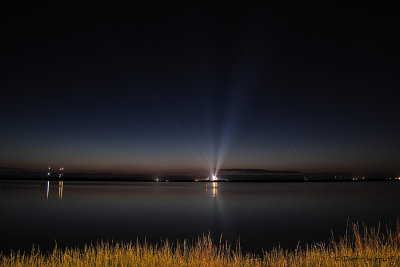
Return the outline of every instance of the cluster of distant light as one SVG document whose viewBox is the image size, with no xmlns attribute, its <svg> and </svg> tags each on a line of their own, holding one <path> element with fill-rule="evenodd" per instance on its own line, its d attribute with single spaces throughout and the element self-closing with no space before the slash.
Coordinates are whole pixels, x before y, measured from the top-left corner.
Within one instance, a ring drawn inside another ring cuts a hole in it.
<svg viewBox="0 0 400 267">
<path fill-rule="evenodd" d="M 64 173 L 64 167 L 60 167 L 59 170 L 58 178 L 61 179 L 63 177 Z M 48 167 L 47 177 L 50 178 L 51 178 L 52 175 L 51 170 L 51 166 Z"/>
<path fill-rule="evenodd" d="M 197 178 L 193 180 L 197 182 L 201 181 L 212 182 L 225 181 L 229 181 L 229 180 L 224 178 L 220 178 L 214 175 L 214 176 L 203 178 Z"/>
<path fill-rule="evenodd" d="M 200 181 L 207 181 L 214 182 L 219 181 L 219 178 L 217 176 L 213 175 L 214 176 L 204 178 L 197 178 L 193 180 L 197 182 Z"/>
<path fill-rule="evenodd" d="M 363 176 L 361 177 L 352 177 L 352 181 L 362 181 L 367 179 Z M 385 179 L 388 180 L 399 180 L 400 182 L 400 176 L 398 177 L 391 178 L 391 177 Z"/>
</svg>

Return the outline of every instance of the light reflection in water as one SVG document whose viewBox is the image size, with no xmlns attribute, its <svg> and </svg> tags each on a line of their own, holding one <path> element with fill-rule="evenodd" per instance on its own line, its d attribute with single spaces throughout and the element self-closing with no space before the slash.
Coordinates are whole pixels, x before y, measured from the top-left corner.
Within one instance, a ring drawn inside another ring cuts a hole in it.
<svg viewBox="0 0 400 267">
<path fill-rule="evenodd" d="M 62 199 L 63 195 L 63 181 L 59 181 L 58 185 L 59 185 L 58 191 L 58 195 L 59 199 Z"/>
<path fill-rule="evenodd" d="M 206 195 L 211 195 L 212 192 L 212 196 L 214 199 L 217 195 L 218 191 L 218 184 L 217 182 L 213 182 L 211 183 L 207 183 L 206 186 Z M 209 188 L 210 187 L 212 188 Z M 210 193 L 209 192 L 210 190 Z"/>
<path fill-rule="evenodd" d="M 61 199 L 63 198 L 63 181 L 59 181 L 58 184 L 58 198 Z M 46 199 L 50 198 L 49 197 L 50 183 L 50 182 L 51 181 L 47 181 L 46 195 Z"/>
<path fill-rule="evenodd" d="M 213 182 L 212 184 L 213 192 L 213 197 L 216 197 L 217 193 L 217 182 Z"/>
<path fill-rule="evenodd" d="M 47 181 L 47 188 L 46 197 L 48 200 L 49 194 L 49 181 Z"/>
</svg>

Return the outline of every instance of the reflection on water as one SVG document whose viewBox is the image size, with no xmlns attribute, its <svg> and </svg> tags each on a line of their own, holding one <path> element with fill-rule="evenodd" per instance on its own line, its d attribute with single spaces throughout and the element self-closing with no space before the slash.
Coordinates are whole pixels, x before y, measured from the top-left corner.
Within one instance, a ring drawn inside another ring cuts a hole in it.
<svg viewBox="0 0 400 267">
<path fill-rule="evenodd" d="M 217 182 L 213 182 L 211 183 L 206 183 L 206 195 L 211 195 L 212 193 L 212 197 L 215 198 L 217 196 L 218 188 L 218 184 Z"/>
<path fill-rule="evenodd" d="M 217 193 L 217 182 L 213 182 L 212 184 L 213 192 L 213 197 L 216 197 Z"/>
<path fill-rule="evenodd" d="M 372 226 L 380 222 L 385 226 L 390 220 L 393 224 L 400 214 L 400 183 L 245 183 L 223 182 L 195 183 L 132 183 L 65 182 L 66 197 L 64 199 L 64 181 L 20 182 L 0 181 L 0 214 L 6 214 L 0 220 L 0 251 L 18 250 L 31 251 L 33 243 L 45 250 L 53 248 L 56 240 L 58 245 L 78 246 L 99 240 L 108 240 L 129 241 L 139 239 L 156 243 L 162 240 L 191 239 L 203 234 L 210 233 L 214 240 L 219 240 L 221 233 L 233 246 L 240 237 L 241 248 L 257 252 L 278 245 L 295 248 L 300 240 L 302 245 L 313 242 L 329 241 L 331 237 L 331 229 L 334 234 L 344 234 L 347 222 L 358 220 Z"/>
<path fill-rule="evenodd" d="M 62 199 L 63 195 L 63 181 L 59 181 L 58 186 L 59 186 L 58 191 L 58 195 L 59 199 Z"/>
<path fill-rule="evenodd" d="M 63 181 L 59 181 L 58 184 L 58 198 L 61 199 L 63 198 Z M 50 187 L 50 181 L 47 181 L 46 186 L 46 199 L 50 198 L 49 197 Z"/>
<path fill-rule="evenodd" d="M 51 182 L 47 181 L 47 185 L 46 196 L 47 200 L 49 196 L 49 189 L 50 183 Z"/>
</svg>

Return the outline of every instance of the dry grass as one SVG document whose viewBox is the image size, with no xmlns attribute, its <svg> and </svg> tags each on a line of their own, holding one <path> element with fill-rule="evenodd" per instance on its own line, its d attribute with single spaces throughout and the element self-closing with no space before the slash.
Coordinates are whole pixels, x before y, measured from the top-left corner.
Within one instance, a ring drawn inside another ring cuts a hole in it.
<svg viewBox="0 0 400 267">
<path fill-rule="evenodd" d="M 380 227 L 368 229 L 365 225 L 353 224 L 345 235 L 337 240 L 332 239 L 329 244 L 320 243 L 303 248 L 298 248 L 294 250 L 288 250 L 277 248 L 267 251 L 261 256 L 241 253 L 240 249 L 232 250 L 228 244 L 220 242 L 213 242 L 210 236 L 204 236 L 193 243 L 186 242 L 174 244 L 166 242 L 159 246 L 146 243 L 99 243 L 95 245 L 86 246 L 82 249 L 60 249 L 56 247 L 51 254 L 47 254 L 34 250 L 28 255 L 13 252 L 9 255 L 0 255 L 0 266 L 400 266 L 400 228 L 398 222 L 394 232 L 387 229 L 382 234 Z"/>
</svg>

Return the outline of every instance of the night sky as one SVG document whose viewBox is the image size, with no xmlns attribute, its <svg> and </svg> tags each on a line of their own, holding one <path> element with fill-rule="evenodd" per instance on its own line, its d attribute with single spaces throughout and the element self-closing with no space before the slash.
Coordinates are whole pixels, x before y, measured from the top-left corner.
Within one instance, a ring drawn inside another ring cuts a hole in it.
<svg viewBox="0 0 400 267">
<path fill-rule="evenodd" d="M 93 2 L 51 1 L 45 5 L 34 1 L 26 5 L 11 0 L 2 6 L 2 25 L 0 123 L 0 167 L 39 171 L 45 171 L 48 165 L 65 167 L 66 172 L 164 175 L 175 173 L 209 175 L 211 169 L 260 169 L 308 172 L 400 173 L 399 73 L 400 67 L 399 39 L 400 19 L 373 7 L 357 9 L 332 6 L 277 8 L 258 6 L 231 8 L 204 4 L 199 1 L 190 6 L 130 6 L 121 1 Z"/>
</svg>

